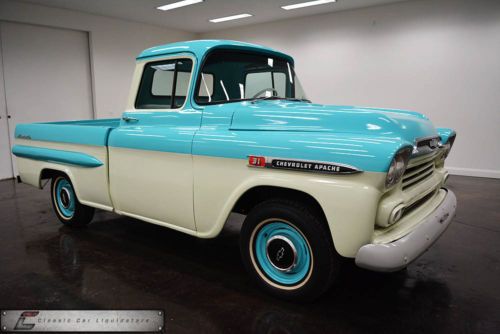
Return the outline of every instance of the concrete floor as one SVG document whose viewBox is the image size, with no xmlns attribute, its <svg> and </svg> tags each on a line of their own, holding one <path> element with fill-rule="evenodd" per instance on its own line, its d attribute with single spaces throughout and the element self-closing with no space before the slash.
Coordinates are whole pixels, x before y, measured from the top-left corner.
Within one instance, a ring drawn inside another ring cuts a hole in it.
<svg viewBox="0 0 500 334">
<path fill-rule="evenodd" d="M 199 240 L 164 228 L 108 213 L 99 212 L 88 228 L 76 230 L 62 226 L 52 211 L 48 189 L 41 191 L 13 181 L 0 181 L 0 309 L 164 309 L 166 313 L 166 333 L 303 333 L 500 333 L 500 180 L 452 176 L 448 186 L 457 193 L 459 204 L 457 216 L 452 225 L 434 247 L 404 272 L 397 274 L 379 274 L 358 269 L 349 261 L 344 267 L 340 278 L 328 294 L 314 304 L 300 305 L 279 301 L 265 295 L 249 281 L 240 261 L 238 243 L 239 217 L 235 217 L 219 237 L 213 240 Z"/>
</svg>

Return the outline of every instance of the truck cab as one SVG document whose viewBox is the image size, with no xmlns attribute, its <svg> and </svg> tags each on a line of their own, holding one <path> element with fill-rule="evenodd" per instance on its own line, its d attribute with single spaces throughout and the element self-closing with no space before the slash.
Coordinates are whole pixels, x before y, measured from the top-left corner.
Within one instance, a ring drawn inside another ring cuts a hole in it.
<svg viewBox="0 0 500 334">
<path fill-rule="evenodd" d="M 52 179 L 51 199 L 59 221 L 72 226 L 82 226 L 90 222 L 95 208 L 113 212 L 170 228 L 202 238 L 216 238 L 232 211 L 247 215 L 241 231 L 241 254 L 249 273 L 262 288 L 277 296 L 290 299 L 314 299 L 326 291 L 336 277 L 342 257 L 354 259 L 360 267 L 381 271 L 395 271 L 404 268 L 434 243 L 452 220 L 456 206 L 455 195 L 444 186 L 448 175 L 443 165 L 457 135 L 452 129 L 434 127 L 427 117 L 417 112 L 390 109 L 314 104 L 308 98 L 295 72 L 293 58 L 273 49 L 235 41 L 210 40 L 174 43 L 147 49 L 138 56 L 126 110 L 120 119 L 21 124 L 16 129 L 13 152 L 17 157 L 21 181 L 41 188 L 45 179 Z"/>
</svg>

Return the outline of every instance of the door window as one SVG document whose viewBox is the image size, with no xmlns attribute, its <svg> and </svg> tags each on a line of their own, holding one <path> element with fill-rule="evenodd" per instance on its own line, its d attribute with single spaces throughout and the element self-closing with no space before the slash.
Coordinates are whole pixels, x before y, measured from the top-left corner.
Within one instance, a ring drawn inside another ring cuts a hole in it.
<svg viewBox="0 0 500 334">
<path fill-rule="evenodd" d="M 188 59 L 177 59 L 145 64 L 144 70 L 135 105 L 136 109 L 175 109 L 183 106 L 187 96 L 192 69 L 192 60 Z"/>
</svg>

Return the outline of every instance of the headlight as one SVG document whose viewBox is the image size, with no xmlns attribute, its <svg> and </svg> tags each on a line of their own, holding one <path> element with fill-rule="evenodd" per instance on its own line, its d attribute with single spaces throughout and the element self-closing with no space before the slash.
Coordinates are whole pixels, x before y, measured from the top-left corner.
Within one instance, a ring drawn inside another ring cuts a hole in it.
<svg viewBox="0 0 500 334">
<path fill-rule="evenodd" d="M 412 150 L 413 149 L 406 147 L 408 148 L 404 148 L 397 152 L 390 165 L 389 170 L 386 177 L 386 189 L 390 188 L 399 182 L 404 173 L 408 163 Z"/>
</svg>

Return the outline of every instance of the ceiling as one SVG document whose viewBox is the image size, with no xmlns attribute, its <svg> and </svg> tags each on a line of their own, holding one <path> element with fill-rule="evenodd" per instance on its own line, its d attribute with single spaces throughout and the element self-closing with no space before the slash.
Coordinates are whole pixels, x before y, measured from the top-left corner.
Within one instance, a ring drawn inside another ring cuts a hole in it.
<svg viewBox="0 0 500 334">
<path fill-rule="evenodd" d="M 333 3 L 286 11 L 281 6 L 304 2 L 309 0 L 206 0 L 202 3 L 167 11 L 159 11 L 156 7 L 178 1 L 178 0 L 51 0 L 17 0 L 47 6 L 68 9 L 156 25 L 197 33 L 259 23 L 330 12 L 353 9 L 408 0 L 339 0 Z M 212 23 L 207 20 L 232 15 L 246 13 L 255 15 L 249 18 L 221 23 Z"/>
</svg>

